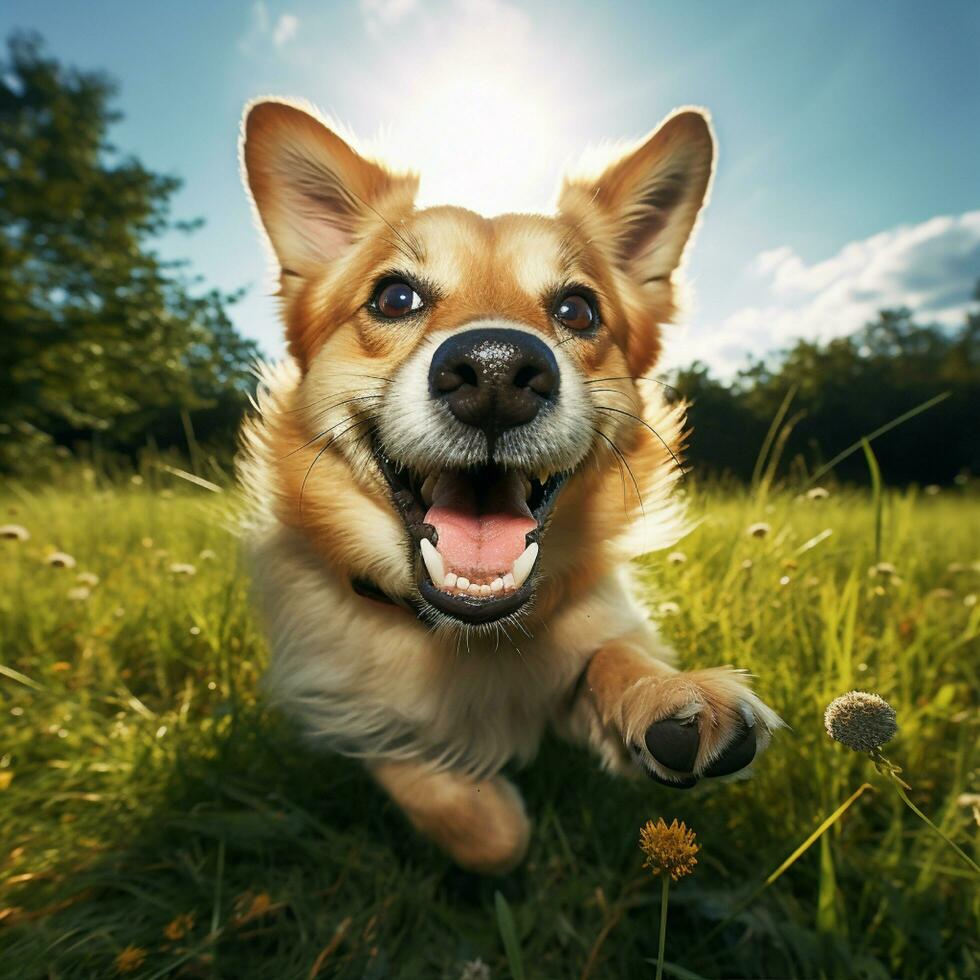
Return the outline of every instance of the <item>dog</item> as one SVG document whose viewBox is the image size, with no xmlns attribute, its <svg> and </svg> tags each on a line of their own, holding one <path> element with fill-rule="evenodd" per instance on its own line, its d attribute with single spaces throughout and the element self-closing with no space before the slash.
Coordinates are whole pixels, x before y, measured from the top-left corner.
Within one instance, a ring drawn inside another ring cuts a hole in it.
<svg viewBox="0 0 980 980">
<path fill-rule="evenodd" d="M 243 176 L 277 269 L 288 358 L 262 375 L 253 413 L 244 424 L 239 480 L 253 504 L 250 534 L 256 588 L 271 641 L 268 695 L 324 746 L 360 760 L 418 831 L 468 871 L 502 875 L 522 862 L 531 828 L 520 794 L 500 769 L 531 761 L 546 726 L 593 749 L 608 771 L 645 775 L 665 787 L 684 788 L 746 768 L 782 722 L 750 689 L 745 673 L 726 666 L 679 672 L 631 585 L 630 557 L 673 544 L 686 530 L 683 502 L 676 493 L 686 413 L 646 380 L 660 353 L 661 329 L 678 310 L 679 266 L 711 184 L 715 141 L 705 111 L 677 110 L 646 138 L 611 155 L 606 164 L 564 178 L 554 216 L 508 214 L 488 219 L 460 207 L 415 207 L 418 176 L 394 170 L 356 150 L 354 140 L 306 106 L 263 99 L 247 106 L 240 135 Z"/>
</svg>

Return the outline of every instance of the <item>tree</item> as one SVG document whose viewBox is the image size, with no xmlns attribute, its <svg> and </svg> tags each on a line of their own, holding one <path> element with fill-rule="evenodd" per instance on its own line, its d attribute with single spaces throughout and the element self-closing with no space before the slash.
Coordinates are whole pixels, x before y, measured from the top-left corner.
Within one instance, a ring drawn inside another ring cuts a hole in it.
<svg viewBox="0 0 980 980">
<path fill-rule="evenodd" d="M 809 470 L 912 408 L 945 391 L 951 396 L 939 405 L 882 436 L 873 446 L 885 478 L 893 482 L 939 483 L 951 480 L 961 471 L 980 471 L 980 310 L 971 310 L 958 331 L 916 322 L 909 309 L 881 310 L 877 319 L 849 337 L 837 338 L 825 343 L 802 340 L 769 361 L 757 361 L 738 373 L 730 386 L 719 382 L 701 365 L 678 373 L 674 386 L 693 403 L 690 415 L 693 432 L 689 456 L 697 472 L 726 471 L 742 479 L 749 479 L 766 431 L 789 392 L 794 392 L 789 416 L 796 420 L 783 452 L 784 468 L 793 460 L 803 460 Z M 849 480 L 867 479 L 865 457 L 859 452 L 834 469 L 837 477 Z M 980 302 L 980 283 L 975 298 Z"/>
<path fill-rule="evenodd" d="M 111 450 L 132 453 L 154 438 L 162 446 L 183 441 L 182 414 L 206 411 L 211 430 L 200 435 L 234 443 L 233 432 L 252 384 L 250 365 L 259 351 L 235 332 L 225 308 L 236 298 L 213 290 L 197 294 L 181 263 L 163 261 L 151 245 L 166 230 L 193 230 L 195 224 L 172 221 L 169 201 L 180 185 L 178 178 L 153 173 L 134 158 L 122 155 L 108 141 L 108 129 L 121 116 L 111 105 L 118 89 L 102 74 L 66 68 L 45 55 L 38 36 L 14 34 L 0 63 L 0 348 L 5 380 L 0 389 L 0 419 L 15 435 L 0 452 L 0 469 L 17 465 L 16 446 L 49 442 L 64 444 L 95 439 Z"/>
</svg>

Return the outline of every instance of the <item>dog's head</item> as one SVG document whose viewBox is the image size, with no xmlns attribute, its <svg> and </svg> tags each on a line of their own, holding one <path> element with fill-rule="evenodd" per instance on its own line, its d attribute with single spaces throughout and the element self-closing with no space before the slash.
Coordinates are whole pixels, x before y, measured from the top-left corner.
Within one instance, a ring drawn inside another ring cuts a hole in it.
<svg viewBox="0 0 980 980">
<path fill-rule="evenodd" d="M 275 100 L 251 105 L 243 125 L 243 160 L 248 186 L 277 261 L 289 350 L 302 378 L 275 425 L 280 497 L 287 520 L 303 527 L 324 552 L 354 579 L 367 577 L 391 595 L 411 595 L 432 621 L 457 625 L 494 623 L 530 607 L 543 575 L 572 589 L 602 564 L 596 546 L 611 534 L 601 505 L 630 479 L 638 497 L 678 434 L 648 433 L 636 384 L 658 359 L 661 325 L 675 313 L 674 276 L 708 189 L 714 145 L 706 115 L 689 109 L 670 116 L 654 133 L 593 175 L 565 179 L 555 217 L 511 214 L 488 219 L 456 207 L 414 208 L 417 179 L 368 159 L 308 111 Z"/>
</svg>

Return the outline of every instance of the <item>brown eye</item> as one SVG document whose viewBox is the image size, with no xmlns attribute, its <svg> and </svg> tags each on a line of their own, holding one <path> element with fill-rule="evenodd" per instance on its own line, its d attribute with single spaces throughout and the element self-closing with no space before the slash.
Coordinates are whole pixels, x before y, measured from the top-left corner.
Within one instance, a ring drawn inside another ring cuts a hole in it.
<svg viewBox="0 0 980 980">
<path fill-rule="evenodd" d="M 410 286 L 403 282 L 393 282 L 382 286 L 375 296 L 374 305 L 378 312 L 384 317 L 393 319 L 398 318 L 422 308 L 423 302 L 418 293 Z"/>
<path fill-rule="evenodd" d="M 560 300 L 555 310 L 555 316 L 569 329 L 577 331 L 586 331 L 595 325 L 598 319 L 595 307 L 590 300 L 580 294 L 571 294 Z"/>
</svg>

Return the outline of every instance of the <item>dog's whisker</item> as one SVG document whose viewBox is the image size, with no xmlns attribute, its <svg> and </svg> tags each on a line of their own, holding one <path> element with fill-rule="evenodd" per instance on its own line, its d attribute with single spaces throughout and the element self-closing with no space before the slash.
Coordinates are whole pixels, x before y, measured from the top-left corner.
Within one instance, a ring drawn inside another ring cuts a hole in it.
<svg viewBox="0 0 980 980">
<path fill-rule="evenodd" d="M 595 407 L 601 411 L 613 412 L 619 414 L 629 417 L 650 431 L 660 442 L 671 458 L 674 464 L 681 473 L 682 478 L 686 477 L 682 465 L 674 452 L 668 444 L 656 430 L 644 420 L 638 416 L 625 410 L 613 408 L 608 406 L 599 405 Z"/>
<path fill-rule="evenodd" d="M 624 509 L 629 513 L 625 483 L 625 479 L 622 472 L 622 466 L 625 465 L 626 469 L 629 474 L 634 486 L 641 512 L 645 516 L 642 493 L 631 468 L 625 456 L 615 442 L 599 429 L 593 426 L 594 431 L 607 442 L 620 461 L 620 472 L 623 479 Z"/>
<path fill-rule="evenodd" d="M 659 379 L 643 376 L 639 376 L 635 377 L 628 375 L 626 376 L 612 376 L 587 380 L 583 382 L 586 385 L 596 384 L 602 382 L 622 380 L 637 381 L 643 381 L 657 384 L 666 390 L 673 392 L 676 396 L 680 397 L 680 393 L 677 388 Z"/>
<path fill-rule="evenodd" d="M 340 398 L 331 408 L 323 411 L 327 411 L 337 407 L 347 401 L 358 400 L 369 397 L 379 398 L 384 397 L 380 394 L 373 394 L 354 397 L 357 393 L 366 390 L 362 387 L 345 389 L 324 396 L 309 403 L 301 405 L 292 409 L 285 410 L 284 414 L 293 414 L 302 413 L 315 408 L 331 398 Z"/>
<path fill-rule="evenodd" d="M 374 407 L 369 407 L 360 410 L 348 416 L 329 428 L 321 432 L 302 445 L 288 453 L 280 459 L 286 459 L 307 448 L 315 443 L 328 434 L 347 422 L 364 415 L 372 411 Z"/>
<path fill-rule="evenodd" d="M 305 487 L 310 476 L 316 464 L 330 446 L 334 444 L 337 440 L 366 422 L 377 422 L 377 416 L 370 416 L 367 420 L 361 419 L 352 423 L 350 427 L 344 430 L 331 438 L 317 453 L 304 476 L 301 486 L 299 498 L 299 508 L 300 514 L 302 517 Z"/>
</svg>

